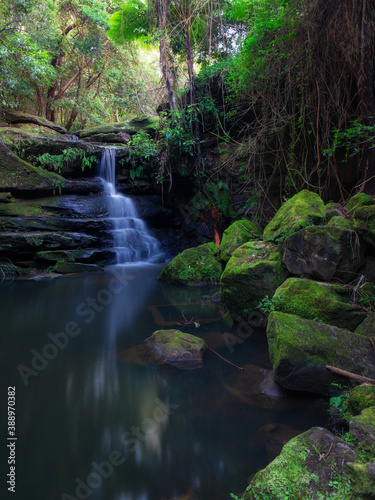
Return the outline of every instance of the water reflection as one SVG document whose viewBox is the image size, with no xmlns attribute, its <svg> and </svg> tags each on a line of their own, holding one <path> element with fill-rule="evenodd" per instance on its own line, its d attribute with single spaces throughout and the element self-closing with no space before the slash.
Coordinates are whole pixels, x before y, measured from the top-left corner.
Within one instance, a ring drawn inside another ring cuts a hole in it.
<svg viewBox="0 0 375 500">
<path fill-rule="evenodd" d="M 258 366 L 267 367 L 266 343 L 264 333 L 255 333 L 230 354 L 222 337 L 231 325 L 220 307 L 199 298 L 203 295 L 212 295 L 213 289 L 190 289 L 157 283 L 156 277 L 161 269 L 157 266 L 114 268 L 105 273 L 59 279 L 47 282 L 5 282 L 0 286 L 1 328 L 1 378 L 3 386 L 16 385 L 17 401 L 17 486 L 19 497 L 52 500 L 63 498 L 89 498 L 95 500 L 158 500 L 193 495 L 200 500 L 227 500 L 230 491 L 238 492 L 245 488 L 248 476 L 263 466 L 269 458 L 273 435 L 281 443 L 283 431 L 290 434 L 324 422 L 321 401 L 280 400 L 262 394 L 260 387 L 264 378 Z M 182 371 L 166 366 L 138 365 L 130 359 L 123 363 L 120 353 L 139 344 L 160 327 L 152 313 L 153 306 L 159 310 L 164 322 L 180 321 L 182 311 L 200 321 L 200 328 L 180 327 L 184 331 L 202 336 L 215 344 L 222 354 L 237 364 L 248 366 L 243 374 L 210 353 L 205 358 L 205 370 Z M 40 371 L 32 367 L 33 352 L 43 354 L 46 343 L 53 342 L 48 334 L 66 336 L 68 341 Z M 23 381 L 18 370 L 20 364 L 34 371 Z M 76 325 L 74 337 L 66 334 L 67 323 Z"/>
</svg>

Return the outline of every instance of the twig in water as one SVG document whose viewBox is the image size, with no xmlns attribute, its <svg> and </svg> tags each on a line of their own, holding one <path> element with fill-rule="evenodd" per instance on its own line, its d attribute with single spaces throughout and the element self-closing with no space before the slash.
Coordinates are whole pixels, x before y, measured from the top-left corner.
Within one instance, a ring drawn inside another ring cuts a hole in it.
<svg viewBox="0 0 375 500">
<path fill-rule="evenodd" d="M 207 348 L 215 354 L 224 361 L 240 370 L 242 370 L 245 368 L 241 367 L 240 367 L 229 361 L 224 358 L 219 354 L 207 345 Z"/>
</svg>

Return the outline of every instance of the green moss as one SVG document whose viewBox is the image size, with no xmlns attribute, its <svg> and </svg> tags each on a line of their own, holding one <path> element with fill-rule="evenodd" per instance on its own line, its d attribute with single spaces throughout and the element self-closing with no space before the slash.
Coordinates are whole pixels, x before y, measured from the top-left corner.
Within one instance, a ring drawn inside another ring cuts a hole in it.
<svg viewBox="0 0 375 500">
<path fill-rule="evenodd" d="M 374 205 L 375 203 L 375 202 L 371 196 L 367 194 L 363 193 L 360 193 L 350 198 L 347 203 L 347 207 L 346 207 L 349 212 L 353 213 L 359 208 L 366 206 Z"/>
<path fill-rule="evenodd" d="M 343 449 L 338 452 L 341 459 L 341 464 L 333 451 L 323 460 L 320 455 L 325 455 L 330 447 L 336 451 L 341 445 L 341 441 L 326 430 L 319 428 L 314 428 L 290 440 L 284 447 L 280 455 L 267 467 L 255 475 L 241 500 L 305 500 L 309 499 L 332 500 L 353 500 L 351 481 L 343 466 L 351 455 L 351 449 Z"/>
<path fill-rule="evenodd" d="M 355 221 L 354 224 L 354 229 L 362 236 L 364 240 L 373 246 L 375 246 L 375 206 L 373 205 L 356 209 L 354 216 Z"/>
<path fill-rule="evenodd" d="M 277 289 L 274 295 L 274 300 L 279 296 L 281 300 L 275 300 L 274 310 L 296 315 L 307 319 L 319 321 L 324 323 L 342 328 L 353 330 L 366 318 L 366 314 L 357 307 L 351 303 L 352 298 L 349 290 L 344 286 L 325 283 L 306 279 L 294 278 L 289 278 Z"/>
<path fill-rule="evenodd" d="M 13 191 L 15 189 L 23 191 L 50 191 L 59 190 L 65 185 L 66 181 L 63 177 L 51 172 L 47 172 L 35 167 L 12 154 L 5 145 L 0 143 L 0 189 Z"/>
<path fill-rule="evenodd" d="M 80 137 L 83 138 L 89 137 L 94 135 L 111 134 L 115 134 L 121 131 L 125 132 L 132 135 L 140 131 L 140 130 L 144 130 L 150 133 L 154 133 L 157 129 L 159 125 L 159 117 L 149 117 L 145 116 L 143 117 L 135 118 L 129 121 L 105 125 L 89 128 L 84 130 L 79 133 Z"/>
<path fill-rule="evenodd" d="M 163 269 L 158 279 L 164 282 L 182 284 L 188 286 L 198 286 L 206 284 L 211 284 L 218 283 L 222 272 L 222 268 L 221 264 L 218 260 L 217 255 L 218 251 L 214 243 L 208 243 L 197 247 L 188 249 L 179 254 Z"/>
<path fill-rule="evenodd" d="M 350 415 L 353 416 L 359 415 L 363 410 L 372 406 L 375 406 L 375 385 L 365 386 L 361 385 L 354 388 L 350 391 L 349 396 L 347 403 L 347 409 Z"/>
<path fill-rule="evenodd" d="M 375 337 L 375 313 L 373 313 L 369 316 L 356 328 L 355 333 L 366 337 Z"/>
<path fill-rule="evenodd" d="M 244 312 L 254 310 L 262 299 L 267 295 L 272 297 L 277 287 L 287 278 L 282 262 L 282 257 L 276 246 L 269 245 L 265 242 L 247 242 L 236 250 L 228 262 L 220 280 L 222 297 L 225 303 L 232 312 L 241 316 Z"/>
<path fill-rule="evenodd" d="M 369 348 L 368 340 L 347 330 L 305 319 L 295 315 L 275 311 L 270 314 L 267 327 L 267 335 L 270 359 L 274 372 L 275 381 L 283 387 L 289 390 L 299 390 L 328 395 L 330 391 L 330 385 L 334 380 L 341 383 L 342 379 L 325 368 L 328 364 L 355 373 L 361 373 L 366 369 L 369 377 L 374 377 L 375 369 L 367 359 Z"/>
<path fill-rule="evenodd" d="M 342 216 L 333 216 L 329 221 L 327 225 L 329 226 L 327 227 L 335 227 L 347 229 L 352 229 L 353 225 L 353 223 L 347 219 Z"/>
<path fill-rule="evenodd" d="M 323 200 L 315 193 L 305 190 L 303 190 L 284 203 L 266 227 L 263 234 L 265 239 L 279 239 L 285 235 L 290 234 L 299 230 L 304 226 L 323 222 L 325 218 L 325 209 Z"/>
<path fill-rule="evenodd" d="M 334 202 L 331 202 L 325 205 L 325 213 L 326 215 L 325 218 L 327 224 L 329 222 L 331 218 L 342 215 L 340 209 L 339 210 L 339 205 Z"/>
<path fill-rule="evenodd" d="M 252 222 L 244 219 L 235 222 L 224 231 L 222 239 L 220 246 L 220 258 L 224 261 L 228 261 L 231 256 L 236 249 L 248 241 L 256 239 L 261 237 L 261 232 L 259 228 Z"/>
<path fill-rule="evenodd" d="M 375 462 L 375 406 L 372 406 L 364 409 L 361 413 L 350 420 L 349 429 L 349 433 L 356 439 L 355 448 L 359 459 L 362 463 Z"/>
</svg>

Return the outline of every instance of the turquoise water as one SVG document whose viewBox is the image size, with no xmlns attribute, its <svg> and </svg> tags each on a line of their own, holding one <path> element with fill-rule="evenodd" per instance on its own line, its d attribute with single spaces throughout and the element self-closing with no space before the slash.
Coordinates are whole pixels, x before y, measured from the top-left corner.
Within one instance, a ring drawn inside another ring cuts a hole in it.
<svg viewBox="0 0 375 500">
<path fill-rule="evenodd" d="M 16 387 L 16 494 L 8 498 L 48 500 L 68 499 L 119 500 L 169 500 L 175 498 L 210 500 L 230 499 L 229 492 L 239 493 L 245 489 L 249 478 L 273 458 L 282 440 L 315 425 L 325 425 L 324 401 L 298 396 L 291 398 L 269 397 L 260 390 L 270 368 L 264 331 L 242 332 L 235 325 L 231 333 L 242 335 L 235 344 L 229 335 L 231 324 L 224 310 L 208 300 L 201 300 L 202 295 L 212 295 L 217 289 L 197 289 L 161 284 L 156 278 L 162 267 L 154 265 L 135 266 L 117 267 L 100 274 L 58 278 L 50 281 L 7 281 L 0 284 L 1 342 L 2 428 L 6 430 L 6 393 L 8 385 Z M 133 348 L 160 328 L 178 328 L 204 338 L 211 347 L 233 363 L 246 368 L 241 371 L 226 363 L 210 351 L 205 355 L 205 369 L 186 371 L 164 365 L 146 365 Z M 2 478 L 8 472 L 6 444 L 3 439 Z M 177 325 L 185 322 L 200 323 L 200 327 Z M 1 498 L 6 498 L 7 486 L 3 480 Z"/>
</svg>

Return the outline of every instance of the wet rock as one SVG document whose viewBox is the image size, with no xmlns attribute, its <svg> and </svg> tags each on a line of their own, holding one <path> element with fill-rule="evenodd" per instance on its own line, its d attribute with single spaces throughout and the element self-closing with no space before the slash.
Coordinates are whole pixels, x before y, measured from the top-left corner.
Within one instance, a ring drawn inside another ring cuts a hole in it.
<svg viewBox="0 0 375 500">
<path fill-rule="evenodd" d="M 365 247 L 360 241 L 356 232 L 346 229 L 336 227 L 322 226 L 316 227 L 307 227 L 286 238 L 283 245 L 283 262 L 290 272 L 295 275 L 306 275 L 324 281 L 329 281 L 335 278 L 345 282 L 349 282 L 355 278 L 358 269 L 364 262 L 364 257 Z"/>
<path fill-rule="evenodd" d="M 292 428 L 291 426 L 279 423 L 272 423 L 260 427 L 254 436 L 250 439 L 249 447 L 253 453 L 259 450 L 266 449 L 269 460 L 273 460 L 276 456 L 280 454 L 284 445 L 291 439 L 302 433 L 303 432 Z"/>
<path fill-rule="evenodd" d="M 263 234 L 265 239 L 279 239 L 287 235 L 297 231 L 306 225 L 323 223 L 325 218 L 325 208 L 324 203 L 320 197 L 315 193 L 305 190 L 303 190 L 284 203 L 266 227 Z"/>
<path fill-rule="evenodd" d="M 326 369 L 326 364 L 358 374 L 366 373 L 368 377 L 375 378 L 375 353 L 367 339 L 350 331 L 321 323 L 304 319 L 298 316 L 274 311 L 270 315 L 267 327 L 267 335 L 270 357 L 276 383 L 289 390 L 304 391 L 326 395 L 330 394 L 330 383 L 335 382 L 343 382 L 342 378 Z"/>
<path fill-rule="evenodd" d="M 80 233 L 66 233 L 64 234 L 52 232 L 47 232 L 33 231 L 35 232 L 14 233 L 6 232 L 0 233 L 0 247 L 2 248 L 2 252 L 6 254 L 7 252 L 11 254 L 19 252 L 38 251 L 41 249 L 64 249 L 79 248 L 93 246 L 97 243 L 97 239 L 95 237 Z"/>
<path fill-rule="evenodd" d="M 225 262 L 229 260 L 235 250 L 242 245 L 250 240 L 259 239 L 261 236 L 261 230 L 253 223 L 248 220 L 244 219 L 235 222 L 224 231 L 219 250 L 220 252 L 220 258 Z"/>
<path fill-rule="evenodd" d="M 276 290 L 287 277 L 288 275 L 283 265 L 281 255 L 276 246 L 270 245 L 265 242 L 249 242 L 236 249 L 229 260 L 221 277 L 220 283 L 221 287 L 221 294 L 225 303 L 232 313 L 241 316 L 255 310 L 261 300 L 266 296 L 272 297 Z"/>
<path fill-rule="evenodd" d="M 178 368 L 191 369 L 199 368 L 203 367 L 203 358 L 206 347 L 204 340 L 198 337 L 173 329 L 171 330 L 159 330 L 153 333 L 151 337 L 147 338 L 144 342 L 157 361 L 157 362 L 174 366 Z"/>
<path fill-rule="evenodd" d="M 201 286 L 209 284 L 214 284 L 219 282 L 222 271 L 222 267 L 217 257 L 217 249 L 214 243 L 208 243 L 194 248 L 190 248 L 177 255 L 162 271 L 158 279 L 163 282 L 180 284 L 188 286 Z"/>
<path fill-rule="evenodd" d="M 310 320 L 314 320 L 342 328 L 346 328 L 353 331 L 366 319 L 367 315 L 360 307 L 353 304 L 351 291 L 346 287 L 339 285 L 298 278 L 288 278 L 276 291 L 273 298 L 273 302 L 274 310 L 289 314 L 293 314 Z"/>
</svg>

